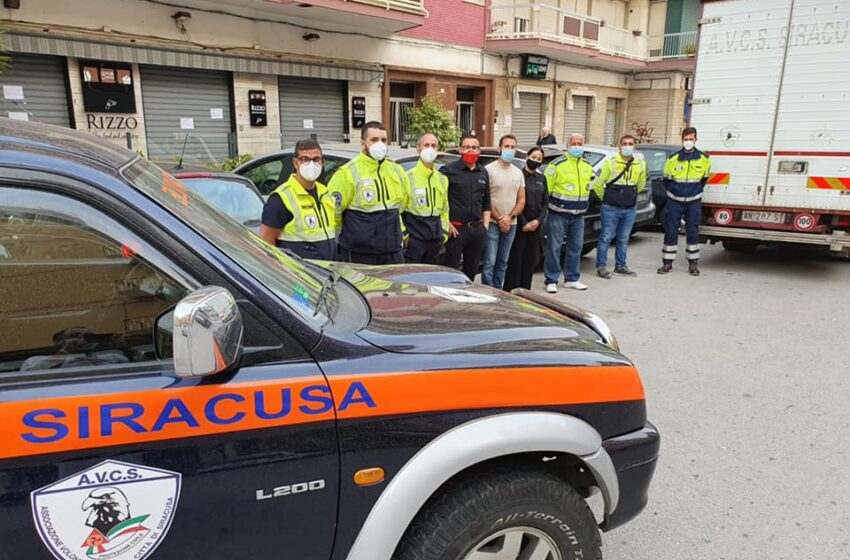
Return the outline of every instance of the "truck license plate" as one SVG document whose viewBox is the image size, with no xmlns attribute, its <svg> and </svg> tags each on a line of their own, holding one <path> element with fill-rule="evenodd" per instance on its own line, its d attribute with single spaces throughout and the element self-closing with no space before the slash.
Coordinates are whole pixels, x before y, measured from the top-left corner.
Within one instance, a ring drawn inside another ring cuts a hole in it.
<svg viewBox="0 0 850 560">
<path fill-rule="evenodd" d="M 784 224 L 786 215 L 782 213 L 770 212 L 748 211 L 743 211 L 741 219 L 746 222 L 773 223 L 771 224 Z"/>
</svg>

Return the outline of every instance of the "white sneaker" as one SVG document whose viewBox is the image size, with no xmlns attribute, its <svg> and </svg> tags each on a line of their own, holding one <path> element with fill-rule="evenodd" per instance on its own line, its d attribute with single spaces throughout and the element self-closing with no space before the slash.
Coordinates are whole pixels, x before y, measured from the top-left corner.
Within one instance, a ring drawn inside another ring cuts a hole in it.
<svg viewBox="0 0 850 560">
<path fill-rule="evenodd" d="M 551 283 L 546 285 L 546 292 L 551 294 L 555 294 L 558 290 L 557 285 L 556 283 Z"/>
<path fill-rule="evenodd" d="M 574 281 L 576 282 L 565 282 L 564 285 L 567 288 L 569 288 L 581 291 L 589 289 L 588 288 L 588 286 L 578 281 Z"/>
</svg>

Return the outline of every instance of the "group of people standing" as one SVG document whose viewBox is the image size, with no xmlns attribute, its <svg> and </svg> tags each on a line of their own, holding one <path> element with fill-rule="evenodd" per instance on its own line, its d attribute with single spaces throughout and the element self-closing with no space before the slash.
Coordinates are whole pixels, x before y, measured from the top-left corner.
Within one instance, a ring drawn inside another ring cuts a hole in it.
<svg viewBox="0 0 850 560">
<path fill-rule="evenodd" d="M 539 145 L 529 149 L 522 169 L 514 163 L 518 141 L 510 133 L 499 140 L 499 158 L 484 167 L 479 160 L 481 150 L 478 138 L 469 134 L 461 139 L 459 159 L 436 170 L 438 140 L 434 134 L 423 134 L 418 145 L 419 162 L 409 171 L 387 158 L 387 129 L 377 121 L 366 123 L 361 134 L 361 153 L 337 170 L 327 187 L 318 182 L 324 163 L 321 147 L 314 139 L 297 142 L 293 156 L 294 174 L 271 194 L 264 208 L 260 236 L 268 242 L 310 259 L 334 260 L 373 265 L 409 263 L 441 264 L 462 269 L 471 281 L 480 270 L 483 284 L 501 289 L 530 288 L 542 245 L 541 237 L 546 231 L 544 270 L 546 291 L 555 294 L 562 273 L 566 287 L 584 291 L 588 286 L 579 281 L 581 252 L 584 245 L 584 214 L 588 210 L 592 191 L 602 200 L 601 229 L 596 262 L 598 276 L 607 280 L 613 276 L 607 268 L 608 247 L 616 237 L 614 274 L 636 276 L 626 263 L 629 236 L 635 220 L 638 193 L 646 188 L 646 163 L 635 156 L 635 137 L 622 136 L 618 154 L 604 163 L 598 175 L 583 157 L 584 139 L 579 133 L 570 137 L 566 154 L 550 163 L 544 174 L 540 172 L 544 154 Z M 710 168 L 707 156 L 695 148 L 696 130 L 685 129 L 685 148 L 670 158 L 664 172 L 673 205 L 667 219 L 661 274 L 672 270 L 680 222 L 683 216 L 688 224 L 688 257 L 692 274 L 698 274 L 697 205 Z"/>
</svg>

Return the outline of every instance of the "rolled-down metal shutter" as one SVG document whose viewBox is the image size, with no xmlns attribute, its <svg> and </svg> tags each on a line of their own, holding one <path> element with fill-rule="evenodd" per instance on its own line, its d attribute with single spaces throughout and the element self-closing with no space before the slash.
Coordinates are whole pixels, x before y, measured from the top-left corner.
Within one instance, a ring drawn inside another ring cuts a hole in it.
<svg viewBox="0 0 850 560">
<path fill-rule="evenodd" d="M 520 93 L 520 108 L 513 108 L 513 113 L 511 129 L 513 135 L 517 137 L 517 143 L 519 147 L 524 149 L 532 146 L 536 143 L 542 123 L 543 94 L 531 93 Z"/>
<path fill-rule="evenodd" d="M 281 142 L 284 147 L 292 145 L 299 140 L 315 135 L 318 142 L 341 142 L 344 138 L 344 83 L 337 80 L 329 80 L 287 77 L 281 76 L 279 80 L 279 96 L 281 127 Z"/>
<path fill-rule="evenodd" d="M 564 135 L 563 142 L 566 143 L 571 135 L 577 133 L 587 137 L 588 132 L 587 128 L 588 122 L 589 97 L 585 96 L 573 96 L 573 103 L 574 109 L 566 109 Z"/>
<path fill-rule="evenodd" d="M 231 131 L 231 99 L 228 73 L 171 68 L 143 66 L 141 70 L 141 83 L 148 151 L 148 156 L 152 159 L 162 161 L 173 161 L 183 152 L 183 159 L 188 162 L 205 163 L 219 162 L 229 156 L 229 145 Z"/>
<path fill-rule="evenodd" d="M 619 126 L 618 120 L 619 116 L 620 100 L 608 98 L 608 101 L 606 110 L 605 133 L 605 143 L 608 145 L 615 145 L 617 141 L 616 137 Z"/>
<path fill-rule="evenodd" d="M 0 116 L 6 117 L 26 114 L 28 120 L 70 127 L 71 123 L 65 77 L 67 70 L 65 58 L 46 56 L 11 53 L 11 66 L 0 75 L 0 85 L 4 86 L 0 98 Z M 17 87 L 22 88 L 23 100 L 8 99 L 17 96 Z"/>
</svg>

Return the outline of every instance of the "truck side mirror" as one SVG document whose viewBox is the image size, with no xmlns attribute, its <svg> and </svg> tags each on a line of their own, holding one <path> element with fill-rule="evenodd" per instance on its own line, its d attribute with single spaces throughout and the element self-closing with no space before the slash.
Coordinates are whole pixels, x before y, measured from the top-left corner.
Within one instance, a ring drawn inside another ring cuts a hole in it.
<svg viewBox="0 0 850 560">
<path fill-rule="evenodd" d="M 216 374 L 232 368 L 238 361 L 242 353 L 243 324 L 241 314 L 234 298 L 227 289 L 215 286 L 205 286 L 184 297 L 173 309 L 162 314 L 157 318 L 155 332 L 157 358 L 161 359 L 173 357 L 176 374 L 181 377 L 198 377 Z"/>
</svg>

